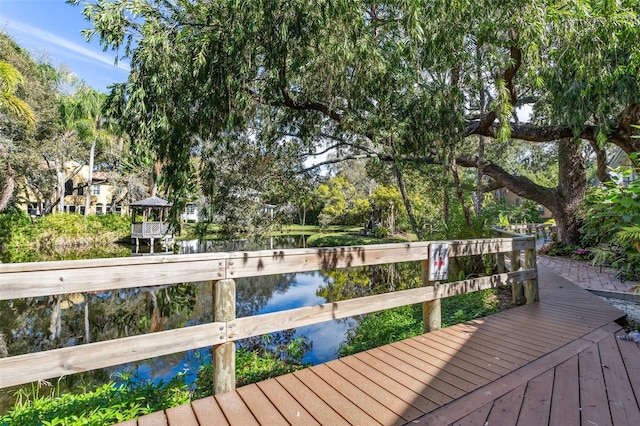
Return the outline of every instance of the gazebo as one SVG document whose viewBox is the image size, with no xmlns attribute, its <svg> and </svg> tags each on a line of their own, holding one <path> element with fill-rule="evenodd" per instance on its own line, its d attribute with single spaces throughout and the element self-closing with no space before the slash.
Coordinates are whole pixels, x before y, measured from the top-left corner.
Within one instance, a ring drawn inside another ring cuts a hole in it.
<svg viewBox="0 0 640 426">
<path fill-rule="evenodd" d="M 140 239 L 144 239 L 149 240 L 152 254 L 155 240 L 158 239 L 167 245 L 173 238 L 173 232 L 167 220 L 169 211 L 173 204 L 161 198 L 154 196 L 135 202 L 129 204 L 129 211 L 132 218 L 131 233 L 132 240 L 135 239 L 136 251 L 139 249 L 139 243 Z"/>
</svg>

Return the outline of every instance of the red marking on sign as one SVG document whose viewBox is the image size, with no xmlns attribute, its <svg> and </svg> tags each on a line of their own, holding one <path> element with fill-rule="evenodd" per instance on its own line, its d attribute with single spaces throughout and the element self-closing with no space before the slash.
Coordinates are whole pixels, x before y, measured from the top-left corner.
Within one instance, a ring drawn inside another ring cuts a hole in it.
<svg viewBox="0 0 640 426">
<path fill-rule="evenodd" d="M 440 271 L 444 265 L 445 263 L 442 259 L 442 257 L 440 256 L 438 256 L 436 262 L 435 260 L 434 266 L 435 266 L 437 271 Z"/>
</svg>

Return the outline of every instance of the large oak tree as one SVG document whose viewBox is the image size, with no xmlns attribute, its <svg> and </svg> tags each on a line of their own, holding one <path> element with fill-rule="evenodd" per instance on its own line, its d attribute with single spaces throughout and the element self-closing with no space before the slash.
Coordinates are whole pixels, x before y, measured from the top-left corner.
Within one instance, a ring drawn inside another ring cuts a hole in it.
<svg viewBox="0 0 640 426">
<path fill-rule="evenodd" d="M 636 46 L 640 40 L 637 1 L 581 0 L 556 1 L 520 0 L 347 1 L 277 0 L 237 1 L 154 0 L 70 1 L 85 4 L 84 13 L 95 26 L 85 33 L 132 60 L 129 81 L 118 89 L 126 103 L 125 115 L 136 138 L 149 144 L 162 161 L 176 196 L 190 172 L 189 157 L 196 150 L 214 177 L 217 152 L 225 152 L 240 141 L 251 162 L 267 152 L 278 170 L 301 170 L 307 156 L 331 149 L 336 159 L 376 158 L 391 163 L 403 196 L 407 200 L 403 170 L 412 163 L 437 165 L 438 169 L 456 171 L 456 166 L 475 167 L 493 180 L 491 187 L 503 187 L 548 207 L 557 219 L 559 239 L 566 244 L 577 240 L 577 224 L 574 214 L 586 186 L 584 144 L 588 144 L 597 160 L 600 179 L 606 179 L 606 145 L 613 144 L 628 153 L 638 151 L 640 141 L 631 137 L 640 112 Z M 514 139 L 536 143 L 556 143 L 560 161 L 558 187 L 544 187 L 510 171 L 499 157 L 486 158 L 483 149 L 469 149 L 468 139 L 477 135 L 487 145 L 509 144 Z M 523 121 L 522 108 L 532 113 Z M 411 217 L 411 204 L 404 203 Z"/>
</svg>

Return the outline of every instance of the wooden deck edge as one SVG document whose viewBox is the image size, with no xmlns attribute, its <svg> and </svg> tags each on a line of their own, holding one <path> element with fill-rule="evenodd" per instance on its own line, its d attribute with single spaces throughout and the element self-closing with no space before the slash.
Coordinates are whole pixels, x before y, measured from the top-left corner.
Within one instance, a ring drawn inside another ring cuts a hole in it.
<svg viewBox="0 0 640 426">
<path fill-rule="evenodd" d="M 550 364 L 557 365 L 567 360 L 609 336 L 620 331 L 622 327 L 614 323 L 609 323 L 539 358 L 500 378 L 477 389 L 433 411 L 406 423 L 406 425 L 424 424 L 429 426 L 448 425 L 462 418 L 490 402 L 504 395 L 548 370 Z"/>
</svg>

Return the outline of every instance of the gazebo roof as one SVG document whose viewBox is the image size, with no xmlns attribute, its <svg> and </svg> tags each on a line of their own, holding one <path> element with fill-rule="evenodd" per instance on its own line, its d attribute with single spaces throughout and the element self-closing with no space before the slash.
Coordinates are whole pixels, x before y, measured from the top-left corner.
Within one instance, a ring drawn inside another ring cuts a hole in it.
<svg viewBox="0 0 640 426">
<path fill-rule="evenodd" d="M 169 203 L 167 200 L 154 196 L 135 202 L 129 204 L 130 207 L 157 207 L 155 208 L 171 207 L 173 203 Z"/>
</svg>

